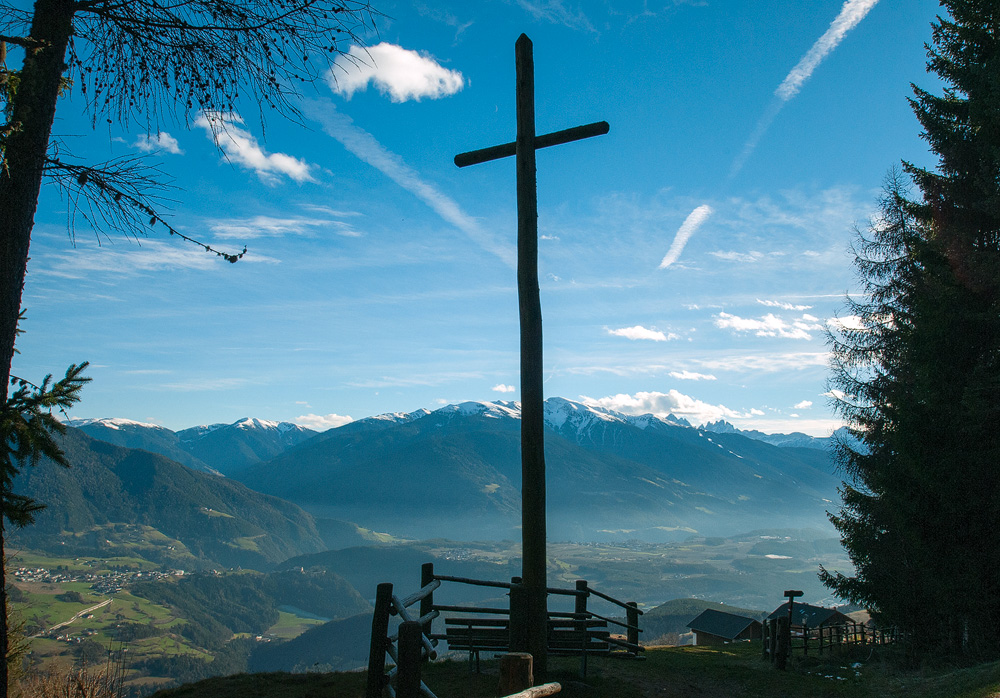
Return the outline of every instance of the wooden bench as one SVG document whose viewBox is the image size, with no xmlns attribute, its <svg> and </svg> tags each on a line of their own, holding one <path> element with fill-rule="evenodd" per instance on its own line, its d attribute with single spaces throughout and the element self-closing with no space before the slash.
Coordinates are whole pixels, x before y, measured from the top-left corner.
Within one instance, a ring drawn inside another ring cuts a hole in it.
<svg viewBox="0 0 1000 698">
<path fill-rule="evenodd" d="M 446 629 L 445 636 L 450 650 L 463 650 L 469 652 L 470 670 L 472 666 L 472 660 L 475 659 L 475 671 L 479 673 L 479 661 L 480 651 L 508 652 L 509 636 L 509 618 L 445 618 Z"/>
<path fill-rule="evenodd" d="M 586 621 L 567 619 L 549 619 L 548 624 L 548 650 L 550 654 L 567 655 L 592 654 L 606 654 L 610 652 L 609 633 L 606 622 L 602 620 L 592 619 Z"/>
<path fill-rule="evenodd" d="M 480 651 L 502 653 L 509 651 L 509 618 L 445 618 L 446 631 L 443 639 L 447 639 L 449 650 L 469 651 L 470 668 L 479 672 Z M 606 621 L 594 619 L 584 621 L 568 619 L 549 619 L 548 624 L 548 650 L 550 654 L 581 656 L 581 671 L 586 672 L 586 655 L 610 653 L 611 647 Z"/>
</svg>

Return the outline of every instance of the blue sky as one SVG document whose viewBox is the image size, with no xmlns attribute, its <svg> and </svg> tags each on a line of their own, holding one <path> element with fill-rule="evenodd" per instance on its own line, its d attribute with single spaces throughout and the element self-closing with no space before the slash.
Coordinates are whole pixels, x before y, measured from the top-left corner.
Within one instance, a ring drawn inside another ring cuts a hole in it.
<svg viewBox="0 0 1000 698">
<path fill-rule="evenodd" d="M 539 245 L 547 394 L 635 413 L 673 413 L 698 423 L 722 418 L 744 428 L 826 435 L 837 423 L 829 407 L 824 327 L 842 310 L 844 296 L 854 285 L 849 247 L 854 226 L 865 226 L 886 171 L 901 159 L 934 166 L 906 100 L 911 82 L 937 90 L 935 78 L 925 73 L 925 47 L 938 4 L 930 0 L 489 0 L 473 3 L 375 2 L 385 16 L 329 81 L 303 91 L 301 126 L 246 103 L 216 147 L 204 114 L 160 125 L 160 133 L 90 125 L 79 94 L 62 99 L 55 130 L 76 154 L 102 159 L 147 151 L 174 183 L 168 219 L 178 230 L 225 250 L 250 249 L 234 266 L 154 229 L 137 242 L 115 234 L 99 235 L 79 219 L 70 239 L 66 203 L 53 188 L 40 198 L 24 297 L 27 314 L 14 372 L 31 380 L 87 359 L 93 379 L 73 417 L 125 417 L 177 429 L 253 416 L 324 428 L 374 414 L 473 400 L 519 400 L 515 271 L 516 214 L 513 158 L 458 170 L 451 161 L 456 153 L 514 140 L 514 40 L 523 31 L 534 41 L 537 129 L 539 134 L 604 119 L 610 134 L 538 152 Z"/>
</svg>

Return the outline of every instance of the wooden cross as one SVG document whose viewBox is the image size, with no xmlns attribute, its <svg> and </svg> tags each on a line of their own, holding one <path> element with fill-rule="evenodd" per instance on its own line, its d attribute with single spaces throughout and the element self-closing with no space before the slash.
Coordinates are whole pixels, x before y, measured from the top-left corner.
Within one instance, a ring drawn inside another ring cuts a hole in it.
<svg viewBox="0 0 1000 698">
<path fill-rule="evenodd" d="M 511 651 L 529 651 L 534 657 L 535 682 L 544 681 L 547 667 L 546 652 L 547 612 L 546 593 L 546 537 L 542 338 L 542 324 L 537 267 L 537 206 L 535 150 L 608 133 L 608 122 L 595 123 L 535 137 L 533 55 L 531 40 L 523 33 L 515 43 L 516 75 L 516 111 L 517 133 L 515 142 L 459 154 L 454 159 L 456 166 L 463 167 L 515 155 L 516 167 L 518 226 L 517 246 L 518 250 L 517 271 L 520 327 L 522 498 L 522 593 L 516 594 L 523 600 L 516 604 L 514 588 L 511 595 Z M 515 628 L 524 628 L 522 637 Z"/>
</svg>

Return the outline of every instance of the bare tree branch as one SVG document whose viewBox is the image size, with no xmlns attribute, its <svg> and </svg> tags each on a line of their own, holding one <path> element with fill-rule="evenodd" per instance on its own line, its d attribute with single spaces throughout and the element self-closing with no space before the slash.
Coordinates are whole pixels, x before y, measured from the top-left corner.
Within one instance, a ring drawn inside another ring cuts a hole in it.
<svg viewBox="0 0 1000 698">
<path fill-rule="evenodd" d="M 149 166 L 144 157 L 124 157 L 94 166 L 67 162 L 56 157 L 46 159 L 44 175 L 62 188 L 66 194 L 68 203 L 68 225 L 71 236 L 75 236 L 75 218 L 78 213 L 98 231 L 116 230 L 134 238 L 145 237 L 147 229 L 159 223 L 172 235 L 197 245 L 207 252 L 213 253 L 231 263 L 240 260 L 247 252 L 246 246 L 241 252 L 231 253 L 218 250 L 179 231 L 167 222 L 156 208 L 167 201 L 158 193 L 174 187 L 162 181 L 162 173 L 154 166 Z"/>
<path fill-rule="evenodd" d="M 217 0 L 192 0 L 170 3 L 141 0 L 126 3 L 94 1 L 77 3 L 74 39 L 67 56 L 73 77 L 87 98 L 92 119 L 111 115 L 125 123 L 142 118 L 148 127 L 157 126 L 169 115 L 189 122 L 195 112 L 235 113 L 243 90 L 256 97 L 263 117 L 267 107 L 297 120 L 299 112 L 290 98 L 302 83 L 318 80 L 349 42 L 363 43 L 361 35 L 372 28 L 376 13 L 365 0 L 287 0 L 240 2 Z"/>
</svg>

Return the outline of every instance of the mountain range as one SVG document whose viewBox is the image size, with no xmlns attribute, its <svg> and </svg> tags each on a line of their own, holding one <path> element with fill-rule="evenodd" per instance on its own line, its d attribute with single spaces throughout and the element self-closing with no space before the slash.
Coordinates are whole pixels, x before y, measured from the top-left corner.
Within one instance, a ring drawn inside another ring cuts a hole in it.
<svg viewBox="0 0 1000 698">
<path fill-rule="evenodd" d="M 834 474 L 829 452 L 820 448 L 780 447 L 739 434 L 705 431 L 672 417 L 630 416 L 552 397 L 545 403 L 548 528 L 552 540 L 604 540 L 634 537 L 652 540 L 676 539 L 696 531 L 713 535 L 764 527 L 822 525 L 841 479 Z M 480 538 L 518 538 L 520 477 L 520 404 L 500 401 L 492 403 L 468 402 L 435 410 L 360 420 L 323 433 L 239 473 L 238 478 L 253 489 L 293 501 L 314 514 L 355 521 L 364 526 L 412 537 L 455 537 L 455 530 Z"/>
<path fill-rule="evenodd" d="M 68 420 L 65 424 L 82 430 L 90 436 L 116 445 L 153 451 L 195 469 L 230 476 L 251 465 L 273 457 L 287 449 L 316 435 L 316 431 L 288 422 L 276 422 L 247 417 L 230 424 L 201 425 L 175 432 L 160 426 L 119 418 L 104 419 L 82 419 Z"/>
<path fill-rule="evenodd" d="M 344 544 L 373 541 L 376 530 L 407 538 L 519 539 L 520 477 L 520 404 L 498 400 L 492 403 L 470 402 L 414 412 L 376 415 L 319 434 L 290 423 L 248 418 L 233 423 L 194 427 L 177 432 L 124 419 L 76 420 L 68 422 L 96 439 L 162 454 L 193 469 L 241 482 L 252 490 L 290 501 L 313 514 L 321 532 Z M 545 403 L 549 538 L 555 540 L 677 539 L 695 532 L 717 535 L 763 527 L 825 525 L 825 512 L 836 499 L 840 477 L 835 474 L 829 451 L 830 440 L 799 434 L 768 434 L 741 431 L 723 421 L 697 428 L 677 417 L 631 416 L 555 397 Z"/>
</svg>

